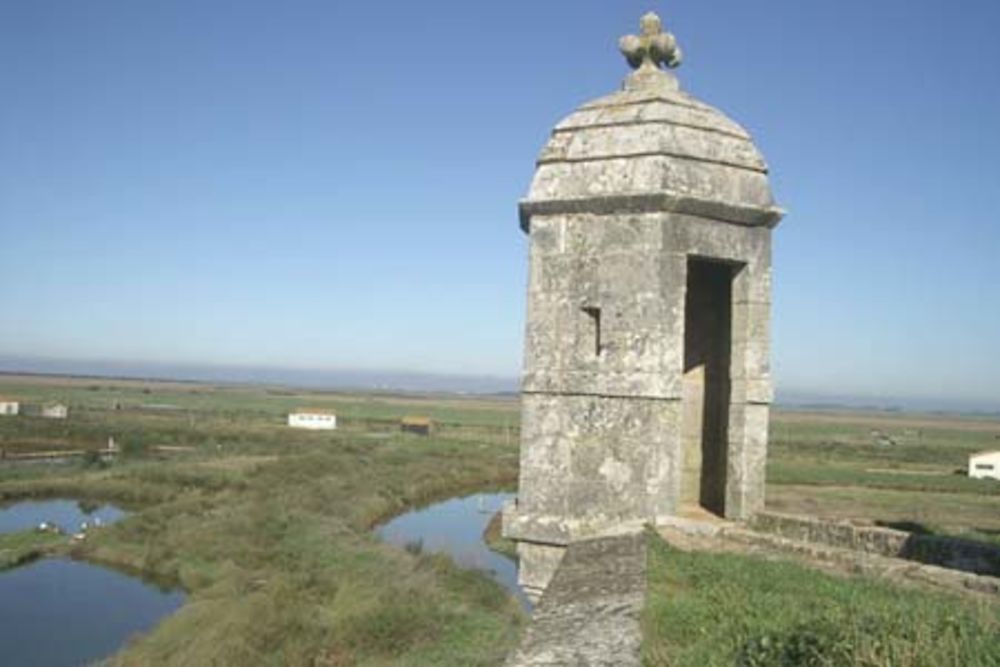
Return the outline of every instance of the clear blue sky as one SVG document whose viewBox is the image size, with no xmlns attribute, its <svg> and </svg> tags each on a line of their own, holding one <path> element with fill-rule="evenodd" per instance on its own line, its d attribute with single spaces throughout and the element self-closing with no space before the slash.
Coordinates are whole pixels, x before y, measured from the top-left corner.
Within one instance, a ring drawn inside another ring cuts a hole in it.
<svg viewBox="0 0 1000 667">
<path fill-rule="evenodd" d="M 658 10 L 685 50 L 681 85 L 746 125 L 769 160 L 778 201 L 791 212 L 775 234 L 774 372 L 779 388 L 832 393 L 947 396 L 1000 403 L 1000 4 L 994 0 L 845 0 L 841 1 L 759 0 L 426 2 L 193 0 L 0 0 L 0 352 L 7 355 L 330 368 L 341 367 L 516 375 L 520 367 L 527 246 L 517 225 L 516 202 L 526 192 L 536 155 L 554 124 L 581 103 L 617 88 L 627 69 L 615 46 L 647 9 Z"/>
</svg>

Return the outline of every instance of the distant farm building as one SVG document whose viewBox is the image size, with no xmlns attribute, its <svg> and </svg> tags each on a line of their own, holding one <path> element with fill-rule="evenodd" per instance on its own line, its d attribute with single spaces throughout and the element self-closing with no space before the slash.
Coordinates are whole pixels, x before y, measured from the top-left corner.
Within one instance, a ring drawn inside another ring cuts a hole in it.
<svg viewBox="0 0 1000 667">
<path fill-rule="evenodd" d="M 336 429 L 337 425 L 336 415 L 331 411 L 315 409 L 303 409 L 288 414 L 288 427 L 317 430 L 331 430 Z"/>
<path fill-rule="evenodd" d="M 871 430 L 871 436 L 875 445 L 885 447 L 896 446 L 897 442 L 895 438 L 878 430 Z"/>
<path fill-rule="evenodd" d="M 20 405 L 18 401 L 7 397 L 0 397 L 0 416 L 14 416 L 19 414 Z"/>
<path fill-rule="evenodd" d="M 428 417 L 424 416 L 406 416 L 401 419 L 400 423 L 401 431 L 411 433 L 422 435 L 430 435 L 433 424 L 432 420 Z"/>
<path fill-rule="evenodd" d="M 45 418 L 54 419 L 66 419 L 68 416 L 68 406 L 61 403 L 48 403 L 41 407 L 40 415 Z"/>
<path fill-rule="evenodd" d="M 1000 450 L 990 451 L 978 452 L 970 455 L 969 462 L 968 473 L 970 477 L 979 479 L 990 478 L 1000 480 Z"/>
</svg>

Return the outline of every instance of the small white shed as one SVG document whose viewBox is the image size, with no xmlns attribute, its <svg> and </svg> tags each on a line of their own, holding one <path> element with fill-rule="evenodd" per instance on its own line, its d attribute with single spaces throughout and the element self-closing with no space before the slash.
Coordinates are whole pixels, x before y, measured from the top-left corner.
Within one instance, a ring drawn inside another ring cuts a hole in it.
<svg viewBox="0 0 1000 667">
<path fill-rule="evenodd" d="M 19 414 L 20 405 L 17 400 L 7 397 L 0 396 L 0 416 L 14 416 Z"/>
<path fill-rule="evenodd" d="M 337 421 L 335 413 L 327 410 L 311 409 L 302 409 L 288 414 L 288 427 L 317 430 L 332 430 L 337 428 Z"/>
<path fill-rule="evenodd" d="M 970 455 L 969 461 L 968 472 L 969 476 L 973 478 L 990 478 L 1000 480 L 1000 450 L 988 451 L 978 452 Z"/>
<path fill-rule="evenodd" d="M 68 416 L 68 406 L 61 403 L 50 403 L 42 406 L 41 411 L 41 416 L 45 418 L 56 419 L 66 419 Z"/>
</svg>

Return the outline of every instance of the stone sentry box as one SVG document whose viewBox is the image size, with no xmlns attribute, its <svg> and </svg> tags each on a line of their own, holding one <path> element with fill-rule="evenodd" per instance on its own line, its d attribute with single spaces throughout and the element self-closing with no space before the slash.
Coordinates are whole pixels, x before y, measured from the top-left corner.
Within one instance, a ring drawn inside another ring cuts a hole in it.
<svg viewBox="0 0 1000 667">
<path fill-rule="evenodd" d="M 640 36 L 623 37 L 619 46 L 634 70 L 620 91 L 586 104 L 557 125 L 540 156 L 528 197 L 520 203 L 521 227 L 531 238 L 522 396 L 522 437 L 518 498 L 504 510 L 504 534 L 518 541 L 521 584 L 533 594 L 542 592 L 569 541 L 638 527 L 692 510 L 737 519 L 747 518 L 763 507 L 769 405 L 772 399 L 769 359 L 771 232 L 781 218 L 768 185 L 767 166 L 746 131 L 720 112 L 683 92 L 670 69 L 680 64 L 680 49 L 654 13 L 642 17 Z"/>
</svg>

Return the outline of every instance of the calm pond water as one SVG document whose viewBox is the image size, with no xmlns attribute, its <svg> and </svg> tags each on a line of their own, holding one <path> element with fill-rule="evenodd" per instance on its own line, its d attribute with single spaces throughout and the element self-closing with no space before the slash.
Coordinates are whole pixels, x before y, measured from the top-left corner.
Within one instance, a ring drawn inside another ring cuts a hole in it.
<svg viewBox="0 0 1000 667">
<path fill-rule="evenodd" d="M 449 500 L 403 514 L 376 529 L 377 536 L 387 542 L 402 547 L 412 544 L 419 543 L 424 551 L 446 553 L 461 567 L 480 570 L 488 574 L 519 600 L 524 608 L 530 612 L 532 608 L 531 603 L 517 584 L 517 563 L 509 557 L 490 551 L 483 539 L 483 533 L 490 519 L 513 494 L 501 493 L 497 494 L 477 494 Z"/>
<path fill-rule="evenodd" d="M 51 558 L 0 573 L 0 663 L 5 667 L 51 667 L 83 665 L 115 653 L 135 634 L 150 630 L 161 618 L 175 611 L 184 601 L 183 592 L 162 590 L 141 580 L 101 567 L 67 559 Z M 83 522 L 93 525 L 98 518 L 102 524 L 111 524 L 127 515 L 114 505 L 99 505 L 69 500 L 21 502 L 0 508 L 0 533 L 30 530 L 43 521 L 54 523 L 68 533 L 77 532 Z"/>
<path fill-rule="evenodd" d="M 83 665 L 114 653 L 133 635 L 149 630 L 163 617 L 177 610 L 184 601 L 183 593 L 163 591 L 140 580 L 104 568 L 65 559 L 47 559 L 0 574 L 0 663 L 9 667 L 54 667 Z"/>
<path fill-rule="evenodd" d="M 83 501 L 65 500 L 47 500 L 45 501 L 25 501 L 6 506 L 0 506 L 0 533 L 17 532 L 34 528 L 44 521 L 56 524 L 66 533 L 74 533 L 78 531 L 82 523 L 93 524 L 97 518 L 103 524 L 113 523 L 127 515 L 124 511 L 112 505 L 91 504 Z"/>
</svg>

